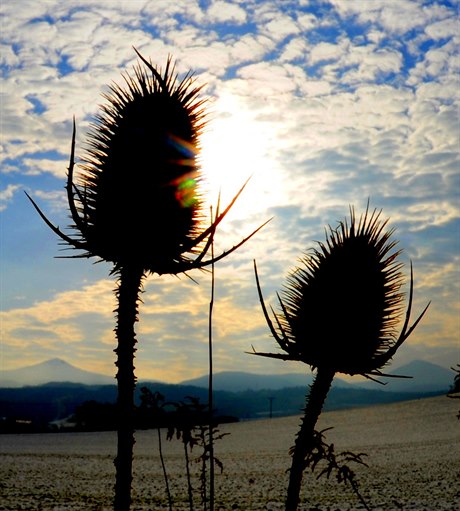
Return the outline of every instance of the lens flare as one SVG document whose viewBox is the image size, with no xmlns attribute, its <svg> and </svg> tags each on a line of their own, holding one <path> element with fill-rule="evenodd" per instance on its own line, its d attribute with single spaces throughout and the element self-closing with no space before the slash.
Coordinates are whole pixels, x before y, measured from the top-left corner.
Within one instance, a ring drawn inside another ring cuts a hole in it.
<svg viewBox="0 0 460 511">
<path fill-rule="evenodd" d="M 180 204 L 184 208 L 188 208 L 193 206 L 197 204 L 198 200 L 196 192 L 197 184 L 197 180 L 189 174 L 181 177 L 173 182 L 176 187 L 175 195 L 176 199 Z"/>
</svg>

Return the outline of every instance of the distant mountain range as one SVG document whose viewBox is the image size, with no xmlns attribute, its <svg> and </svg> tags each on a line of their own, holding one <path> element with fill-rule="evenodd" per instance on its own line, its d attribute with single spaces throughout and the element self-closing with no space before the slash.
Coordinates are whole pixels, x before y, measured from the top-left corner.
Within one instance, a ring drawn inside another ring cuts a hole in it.
<svg viewBox="0 0 460 511">
<path fill-rule="evenodd" d="M 304 387 L 312 383 L 313 379 L 313 375 L 309 373 L 262 375 L 244 372 L 225 371 L 213 374 L 213 389 L 219 391 L 240 392 L 250 390 L 256 390 L 271 389 L 275 390 L 288 387 Z M 208 374 L 197 378 L 182 381 L 180 385 L 190 385 L 202 388 L 208 388 Z M 347 382 L 343 382 L 345 386 Z"/>
<path fill-rule="evenodd" d="M 349 383 L 339 378 L 334 378 L 334 387 L 347 388 L 361 388 L 394 392 L 441 392 L 449 389 L 453 382 L 454 372 L 438 365 L 420 360 L 416 360 L 387 374 L 408 376 L 412 378 L 379 378 L 386 385 L 381 385 L 372 381 L 362 381 L 355 383 Z M 106 385 L 115 384 L 114 377 L 82 370 L 60 359 L 56 358 L 37 364 L 19 369 L 3 371 L 0 375 L 0 387 L 6 388 L 39 385 L 62 382 L 77 383 L 87 385 Z M 239 392 L 265 390 L 277 390 L 290 387 L 300 387 L 305 388 L 313 382 L 313 375 L 309 373 L 264 375 L 241 372 L 233 372 L 225 371 L 213 374 L 213 387 L 215 391 Z M 208 375 L 183 381 L 178 385 L 208 388 Z"/>
<path fill-rule="evenodd" d="M 378 378 L 386 384 L 381 385 L 372 381 L 359 382 L 360 388 L 375 389 L 381 386 L 384 391 L 397 392 L 442 392 L 449 389 L 453 384 L 455 372 L 432 363 L 420 360 L 416 360 L 400 367 L 394 371 L 389 371 L 388 374 L 394 376 L 405 376 L 410 378 L 393 377 L 387 378 Z"/>
<path fill-rule="evenodd" d="M 348 388 L 361 388 L 394 392 L 435 392 L 447 390 L 453 384 L 454 372 L 432 363 L 417 360 L 387 373 L 393 376 L 399 375 L 411 377 L 407 378 L 392 377 L 388 378 L 378 378 L 383 384 L 369 380 L 350 383 L 338 378 L 334 378 L 333 387 Z M 315 377 L 310 373 L 271 375 L 261 375 L 242 372 L 221 372 L 213 375 L 213 389 L 218 390 L 237 392 L 252 390 L 272 389 L 276 390 L 284 388 L 310 385 Z M 184 385 L 191 385 L 203 388 L 208 388 L 208 375 L 180 382 Z"/>
<path fill-rule="evenodd" d="M 114 378 L 81 370 L 59 359 L 54 359 L 31 367 L 3 373 L 0 382 L 0 432 L 2 432 L 2 421 L 29 421 L 35 430 L 45 429 L 50 422 L 67 418 L 74 413 L 78 406 L 89 401 L 100 403 L 115 403 L 117 394 Z M 305 403 L 305 396 L 312 379 L 312 374 L 258 375 L 241 372 L 224 372 L 214 374 L 214 407 L 218 415 L 246 419 L 299 414 Z M 397 374 L 413 376 L 412 380 L 389 378 L 387 386 L 372 382 L 348 383 L 338 379 L 328 395 L 324 410 L 355 407 L 409 400 L 447 393 L 453 382 L 455 373 L 429 362 L 415 361 L 398 369 Z M 197 398 L 204 404 L 208 401 L 207 376 L 174 384 L 139 381 L 136 390 L 136 401 L 139 405 L 142 386 L 161 393 L 167 402 L 187 401 L 188 395 Z"/>
</svg>

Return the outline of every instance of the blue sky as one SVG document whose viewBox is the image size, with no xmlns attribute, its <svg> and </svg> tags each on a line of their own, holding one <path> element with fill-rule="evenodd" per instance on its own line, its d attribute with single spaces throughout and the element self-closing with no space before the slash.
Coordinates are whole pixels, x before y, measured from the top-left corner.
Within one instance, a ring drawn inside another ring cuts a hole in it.
<svg viewBox="0 0 460 511">
<path fill-rule="evenodd" d="M 64 189 L 74 115 L 77 127 L 77 156 L 84 150 L 85 132 L 103 100 L 101 94 L 113 80 L 122 84 L 121 72 L 130 71 L 137 60 L 132 46 L 161 67 L 171 53 L 180 75 L 192 69 L 208 100 L 208 127 L 201 140 L 204 187 L 210 205 L 216 202 L 219 189 L 227 202 L 251 174 L 252 180 L 219 231 L 215 251 L 226 249 L 271 216 L 273 220 L 246 245 L 216 266 L 216 300 L 214 312 L 214 370 L 242 370 L 260 373 L 304 372 L 304 366 L 246 355 L 252 344 L 260 351 L 276 350 L 259 307 L 252 267 L 256 258 L 267 301 L 275 304 L 275 295 L 302 253 L 324 238 L 324 229 L 347 216 L 350 204 L 363 213 L 368 200 L 394 226 L 407 276 L 412 259 L 415 275 L 414 315 L 432 300 L 428 314 L 394 359 L 394 368 L 413 359 L 424 359 L 449 368 L 460 361 L 460 285 L 459 58 L 459 1 L 371 0 L 287 1 L 94 1 L 2 1 L 0 70 L 2 74 L 0 198 L 1 316 L 0 370 L 13 369 L 58 356 L 84 369 L 114 374 L 114 280 L 108 277 L 110 266 L 81 259 L 55 259 L 63 253 L 54 234 L 44 225 L 22 192 L 30 193 L 54 222 L 64 228 L 69 222 Z M 210 295 L 210 276 L 197 272 L 198 285 L 186 278 L 150 276 L 146 282 L 138 327 L 137 375 L 142 378 L 178 382 L 207 372 L 207 318 Z"/>
</svg>

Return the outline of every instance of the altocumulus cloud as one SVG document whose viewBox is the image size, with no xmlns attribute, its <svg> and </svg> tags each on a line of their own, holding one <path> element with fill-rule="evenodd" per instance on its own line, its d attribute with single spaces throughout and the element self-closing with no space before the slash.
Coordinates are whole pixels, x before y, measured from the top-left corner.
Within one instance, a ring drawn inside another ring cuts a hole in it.
<svg viewBox="0 0 460 511">
<path fill-rule="evenodd" d="M 433 303 L 426 317 L 398 357 L 399 364 L 417 356 L 449 367 L 458 355 L 459 315 L 459 138 L 458 109 L 459 65 L 458 2 L 437 0 L 396 2 L 340 0 L 319 2 L 287 1 L 101 1 L 83 2 L 50 0 L 46 2 L 19 0 L 1 4 L 3 36 L 0 66 L 5 99 L 2 103 L 2 153 L 0 203 L 2 214 L 2 267 L 3 363 L 8 369 L 60 355 L 84 367 L 112 372 L 112 281 L 106 279 L 107 267 L 78 260 L 54 260 L 54 255 L 65 255 L 22 195 L 24 189 L 32 194 L 63 229 L 69 223 L 63 188 L 69 156 L 72 115 L 77 119 L 77 157 L 84 148 L 84 135 L 108 84 L 136 62 L 132 45 L 161 66 L 172 53 L 179 73 L 194 69 L 209 101 L 209 127 L 203 138 L 203 166 L 211 203 L 222 186 L 224 199 L 234 193 L 248 176 L 253 175 L 247 189 L 217 236 L 216 251 L 229 246 L 252 227 L 274 215 L 274 219 L 255 239 L 217 267 L 215 334 L 216 370 L 243 368 L 259 372 L 301 370 L 244 355 L 252 344 L 265 348 L 271 342 L 260 315 L 250 261 L 256 257 L 268 301 L 274 301 L 274 294 L 301 253 L 323 238 L 324 227 L 346 217 L 350 203 L 361 212 L 369 199 L 371 207 L 382 208 L 403 248 L 405 262 L 414 261 L 416 311 L 431 299 Z M 147 281 L 139 326 L 139 350 L 136 365 L 141 376 L 176 381 L 205 372 L 209 277 L 198 273 L 199 286 L 186 279 L 151 278 Z"/>
</svg>

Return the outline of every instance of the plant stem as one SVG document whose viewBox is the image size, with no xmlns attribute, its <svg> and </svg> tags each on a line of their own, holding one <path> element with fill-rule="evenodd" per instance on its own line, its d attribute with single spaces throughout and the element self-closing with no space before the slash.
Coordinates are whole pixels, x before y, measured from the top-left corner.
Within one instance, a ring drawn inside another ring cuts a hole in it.
<svg viewBox="0 0 460 511">
<path fill-rule="evenodd" d="M 184 450 L 186 463 L 186 467 L 187 483 L 188 491 L 189 507 L 190 511 L 193 511 L 193 490 L 191 481 L 190 466 L 188 451 L 188 446 L 186 441 L 184 441 Z"/>
<path fill-rule="evenodd" d="M 209 340 L 209 345 L 208 349 L 209 357 L 209 378 L 208 393 L 209 421 L 209 451 L 210 473 L 210 511 L 214 511 L 214 501 L 215 493 L 214 480 L 215 476 L 214 465 L 214 450 L 213 427 L 213 357 L 212 334 L 212 325 L 214 300 L 215 278 L 215 272 L 214 263 L 212 263 L 211 270 L 212 277 L 211 280 L 211 297 L 209 307 L 209 330 L 208 334 Z M 214 244 L 212 241 L 211 246 L 211 257 L 214 258 Z M 211 218 L 212 216 L 212 208 L 211 210 Z"/>
<path fill-rule="evenodd" d="M 121 269 L 116 294 L 118 301 L 118 306 L 116 310 L 117 322 L 115 331 L 118 342 L 115 352 L 117 356 L 116 364 L 118 371 L 116 376 L 118 389 L 117 410 L 118 417 L 117 424 L 117 455 L 114 462 L 116 469 L 114 511 L 129 511 L 131 502 L 132 471 L 134 439 L 134 391 L 135 387 L 134 362 L 135 347 L 136 341 L 134 325 L 138 318 L 138 310 L 139 294 L 141 290 L 143 275 L 143 271 L 136 268 L 125 267 Z"/>
<path fill-rule="evenodd" d="M 161 434 L 161 430 L 158 426 L 157 430 L 158 438 L 159 452 L 163 473 L 168 500 L 169 511 L 173 511 L 171 493 L 170 494 L 169 482 L 165 463 L 163 455 L 162 447 Z"/>
<path fill-rule="evenodd" d="M 306 456 L 313 446 L 313 433 L 332 382 L 335 372 L 328 368 L 318 368 L 317 374 L 306 399 L 306 404 L 300 428 L 296 438 L 292 460 L 286 505 L 286 511 L 297 511 L 301 486 L 303 471 L 305 467 L 305 460 Z"/>
</svg>

